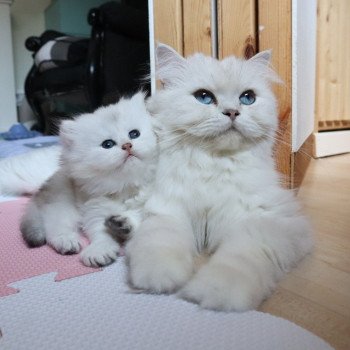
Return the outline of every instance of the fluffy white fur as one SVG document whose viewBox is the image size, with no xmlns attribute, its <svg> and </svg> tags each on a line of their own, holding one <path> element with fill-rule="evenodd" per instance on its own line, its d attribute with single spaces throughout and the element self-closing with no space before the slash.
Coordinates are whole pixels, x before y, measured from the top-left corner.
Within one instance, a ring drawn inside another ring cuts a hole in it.
<svg viewBox="0 0 350 350">
<path fill-rule="evenodd" d="M 34 150 L 20 155 L 3 159 L 0 160 L 0 195 L 15 195 L 32 194 L 37 191 L 44 182 L 58 170 L 59 166 L 59 159 L 61 152 L 61 146 L 57 145 L 51 147 Z"/>
<path fill-rule="evenodd" d="M 157 122 L 160 150 L 160 156 L 156 179 L 156 188 L 144 207 L 148 215 L 127 245 L 127 254 L 130 270 L 130 281 L 133 287 L 157 293 L 177 291 L 179 296 L 197 303 L 204 308 L 241 311 L 256 308 L 274 289 L 278 280 L 312 249 L 311 229 L 291 191 L 282 188 L 273 162 L 272 149 L 277 123 L 277 112 L 276 103 L 270 84 L 279 80 L 269 66 L 270 52 L 263 52 L 246 61 L 231 57 L 220 61 L 198 54 L 185 59 L 168 46 L 160 45 L 157 50 L 158 75 L 165 87 L 150 99 L 148 107 Z M 209 90 L 215 95 L 217 103 L 201 104 L 192 94 L 199 89 Z M 240 103 L 239 97 L 245 90 L 253 90 L 257 96 L 255 102 L 249 106 Z M 233 120 L 223 113 L 227 109 L 236 110 L 241 114 Z M 205 263 L 198 264 L 197 259 L 206 256 Z"/>
<path fill-rule="evenodd" d="M 82 262 L 89 266 L 105 265 L 116 259 L 120 246 L 108 231 L 105 221 L 112 216 L 120 215 L 118 223 L 121 229 L 136 227 L 141 219 L 141 209 L 144 201 L 143 197 L 148 185 L 152 181 L 157 155 L 156 138 L 152 130 L 151 121 L 144 104 L 144 97 L 141 92 L 129 99 L 122 99 L 118 104 L 100 108 L 95 113 L 83 115 L 72 121 L 64 121 L 61 126 L 60 135 L 62 144 L 61 167 L 40 189 L 31 199 L 21 223 L 21 229 L 24 238 L 30 246 L 38 246 L 46 242 L 61 254 L 76 253 L 80 250 L 79 228 L 83 228 L 90 241 L 90 245 L 83 249 L 81 256 Z M 104 140 L 115 140 L 116 145 L 108 149 L 101 147 Z M 138 130 L 141 135 L 133 139 L 128 133 L 133 130 Z M 130 152 L 125 148 L 125 144 L 131 144 Z"/>
</svg>

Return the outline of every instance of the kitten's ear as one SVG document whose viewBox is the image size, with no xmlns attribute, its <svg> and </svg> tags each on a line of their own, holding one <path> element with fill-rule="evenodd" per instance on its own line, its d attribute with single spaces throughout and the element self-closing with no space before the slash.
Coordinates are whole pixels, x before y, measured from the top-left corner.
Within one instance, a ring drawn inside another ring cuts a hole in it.
<svg viewBox="0 0 350 350">
<path fill-rule="evenodd" d="M 131 100 L 133 104 L 133 106 L 139 110 L 137 111 L 143 112 L 138 114 L 141 116 L 145 116 L 145 114 L 148 118 L 148 113 L 146 107 L 146 92 L 142 91 L 140 91 L 136 93 L 131 97 Z"/>
<path fill-rule="evenodd" d="M 157 79 L 161 80 L 164 85 L 171 84 L 177 79 L 180 72 L 185 68 L 186 64 L 186 59 L 185 59 L 171 47 L 162 43 L 158 43 L 156 50 L 156 73 Z"/>
<path fill-rule="evenodd" d="M 258 53 L 251 58 L 249 59 L 252 61 L 258 62 L 262 64 L 269 65 L 271 62 L 272 54 L 272 50 L 270 49 L 271 50 L 266 50 Z"/>
<path fill-rule="evenodd" d="M 70 147 L 70 146 L 73 142 L 74 135 L 76 132 L 76 122 L 73 120 L 65 120 L 61 122 L 60 127 L 59 135 L 61 142 L 64 147 Z"/>
<path fill-rule="evenodd" d="M 142 91 L 138 91 L 140 92 L 135 93 L 132 97 L 131 99 L 136 102 L 140 104 L 144 104 L 145 103 L 146 93 Z"/>
</svg>

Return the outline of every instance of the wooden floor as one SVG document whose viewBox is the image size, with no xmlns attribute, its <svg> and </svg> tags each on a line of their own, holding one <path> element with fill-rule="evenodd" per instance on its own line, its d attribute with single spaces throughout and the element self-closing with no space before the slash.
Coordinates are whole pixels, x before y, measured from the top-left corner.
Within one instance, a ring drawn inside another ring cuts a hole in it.
<svg viewBox="0 0 350 350">
<path fill-rule="evenodd" d="M 314 252 L 307 258 L 281 282 L 280 286 L 273 296 L 262 305 L 261 310 L 289 320 L 312 332 L 325 340 L 336 349 L 350 350 L 350 154 L 312 160 L 298 195 L 314 225 L 316 245 Z"/>
</svg>

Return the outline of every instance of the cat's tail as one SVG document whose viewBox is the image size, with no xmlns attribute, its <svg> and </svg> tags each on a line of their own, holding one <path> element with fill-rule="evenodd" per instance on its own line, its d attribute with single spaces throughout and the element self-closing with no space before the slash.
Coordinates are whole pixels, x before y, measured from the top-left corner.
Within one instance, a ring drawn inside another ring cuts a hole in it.
<svg viewBox="0 0 350 350">
<path fill-rule="evenodd" d="M 29 247 L 38 247 L 44 245 L 46 242 L 46 236 L 43 223 L 42 216 L 39 209 L 34 201 L 32 199 L 27 206 L 26 211 L 21 220 L 20 226 L 20 230 L 23 238 Z"/>
<path fill-rule="evenodd" d="M 38 149 L 19 155 L 3 159 L 0 160 L 0 195 L 16 195 L 31 194 L 37 191 L 41 186 L 59 167 L 59 159 L 61 151 L 61 146 L 53 146 L 51 147 Z"/>
</svg>

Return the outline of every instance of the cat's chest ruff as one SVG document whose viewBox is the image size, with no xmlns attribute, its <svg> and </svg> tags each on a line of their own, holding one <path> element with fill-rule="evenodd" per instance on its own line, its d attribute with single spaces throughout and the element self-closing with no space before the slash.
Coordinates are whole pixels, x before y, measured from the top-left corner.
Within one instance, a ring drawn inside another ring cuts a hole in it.
<svg viewBox="0 0 350 350">
<path fill-rule="evenodd" d="M 187 181 L 192 182 L 194 178 L 201 185 L 206 186 L 204 185 L 212 186 L 216 188 L 226 184 L 234 185 L 236 181 L 236 173 L 240 171 L 238 166 L 233 158 L 223 158 L 205 157 L 201 156 L 197 158 L 193 157 L 187 160 L 187 168 L 189 172 L 187 179 Z"/>
<path fill-rule="evenodd" d="M 240 174 L 242 170 L 237 162 L 233 158 L 225 157 L 214 157 L 203 152 L 191 152 L 193 153 L 183 155 L 181 160 L 175 155 L 173 159 L 167 159 L 164 165 L 165 170 L 162 175 L 162 178 L 168 178 L 168 183 L 173 185 L 168 188 L 173 188 L 179 193 L 179 197 L 183 197 L 187 202 L 191 202 L 195 201 L 199 205 L 204 208 L 210 207 L 216 202 L 221 202 L 224 195 L 228 193 L 236 193 L 240 192 Z"/>
</svg>

